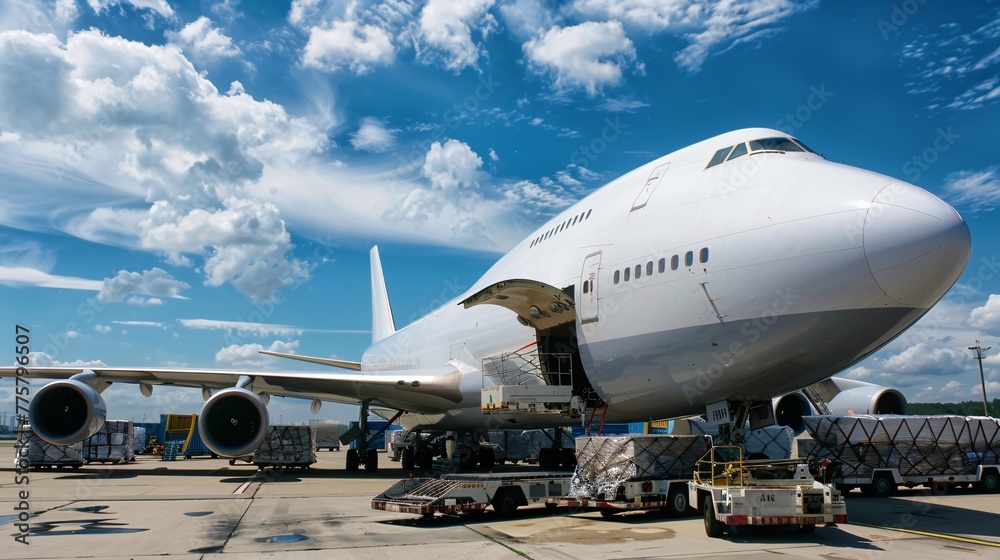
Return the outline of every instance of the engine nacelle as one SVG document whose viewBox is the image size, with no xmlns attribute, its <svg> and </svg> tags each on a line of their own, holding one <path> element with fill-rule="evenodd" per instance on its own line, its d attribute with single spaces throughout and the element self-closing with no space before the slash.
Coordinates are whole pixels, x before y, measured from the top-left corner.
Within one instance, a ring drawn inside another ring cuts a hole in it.
<svg viewBox="0 0 1000 560">
<path fill-rule="evenodd" d="M 895 414 L 904 415 L 907 410 L 907 400 L 898 390 L 874 385 L 870 387 L 859 387 L 842 391 L 827 404 L 832 414 L 870 414 L 874 415 Z"/>
<path fill-rule="evenodd" d="M 775 421 L 779 426 L 786 426 L 791 428 L 797 436 L 804 431 L 805 425 L 803 421 L 803 416 L 812 415 L 814 412 L 810 402 L 801 392 L 793 392 L 774 399 L 773 400 L 774 415 Z"/>
<path fill-rule="evenodd" d="M 228 457 L 237 457 L 249 455 L 259 447 L 266 436 L 269 423 L 269 416 L 265 405 L 258 395 L 246 389 L 235 387 L 222 390 L 211 396 L 204 406 L 198 420 L 199 432 L 206 447 L 218 455 Z"/>
<path fill-rule="evenodd" d="M 44 440 L 54 444 L 69 445 L 82 441 L 98 432 L 105 424 L 107 413 L 107 407 L 101 395 L 88 384 L 73 379 L 52 382 L 38 390 L 30 404 L 28 413 L 29 421 L 35 434 Z"/>
</svg>

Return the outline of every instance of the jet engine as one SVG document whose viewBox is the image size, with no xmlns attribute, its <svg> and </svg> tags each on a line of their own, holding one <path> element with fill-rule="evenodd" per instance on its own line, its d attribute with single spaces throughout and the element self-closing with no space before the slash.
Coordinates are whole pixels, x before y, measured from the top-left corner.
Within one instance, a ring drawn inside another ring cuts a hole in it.
<svg viewBox="0 0 1000 560">
<path fill-rule="evenodd" d="M 864 387 L 859 387 L 843 390 L 827 404 L 832 414 L 871 414 L 875 415 L 892 414 L 906 414 L 907 408 L 907 400 L 898 390 L 875 385 Z"/>
<path fill-rule="evenodd" d="M 269 422 L 268 412 L 262 399 L 251 391 L 238 386 L 222 390 L 211 396 L 204 406 L 198 420 L 198 429 L 203 441 L 208 449 L 220 456 L 235 457 L 248 455 L 257 449 L 265 438 Z"/>
<path fill-rule="evenodd" d="M 788 426 L 794 431 L 796 435 L 801 433 L 804 429 L 803 416 L 814 414 L 813 409 L 808 399 L 800 392 L 793 392 L 774 399 L 773 398 L 774 418 L 776 423 L 781 426 Z"/>
<path fill-rule="evenodd" d="M 891 388 L 846 378 L 831 377 L 810 387 L 821 400 L 825 402 L 831 414 L 907 414 L 907 399 L 898 391 Z M 791 427 L 797 434 L 802 432 L 805 426 L 802 420 L 803 416 L 816 414 L 810 401 L 800 390 L 773 399 L 775 420 L 778 425 Z"/>
<path fill-rule="evenodd" d="M 96 433 L 104 426 L 107 414 L 107 407 L 99 392 L 83 381 L 71 378 L 52 382 L 37 391 L 29 406 L 28 417 L 34 433 L 44 440 L 54 444 L 69 445 L 82 441 Z"/>
</svg>

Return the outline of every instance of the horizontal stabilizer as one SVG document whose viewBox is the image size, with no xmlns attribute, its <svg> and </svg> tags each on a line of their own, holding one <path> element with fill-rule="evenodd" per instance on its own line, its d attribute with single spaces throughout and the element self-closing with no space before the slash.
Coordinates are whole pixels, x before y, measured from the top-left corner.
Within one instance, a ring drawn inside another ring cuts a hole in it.
<svg viewBox="0 0 1000 560">
<path fill-rule="evenodd" d="M 264 350 L 260 350 L 259 353 L 266 355 L 302 361 L 346 369 L 360 371 L 362 366 L 360 362 L 349 361 L 326 358 L 314 357 L 283 353 Z"/>
</svg>

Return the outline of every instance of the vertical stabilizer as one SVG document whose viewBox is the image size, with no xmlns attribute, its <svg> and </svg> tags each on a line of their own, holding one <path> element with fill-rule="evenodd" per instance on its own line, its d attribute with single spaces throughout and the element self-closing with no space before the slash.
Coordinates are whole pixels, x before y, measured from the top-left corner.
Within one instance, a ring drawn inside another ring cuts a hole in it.
<svg viewBox="0 0 1000 560">
<path fill-rule="evenodd" d="M 372 342 L 375 343 L 388 337 L 396 332 L 388 296 L 377 246 L 375 246 L 370 250 L 371 268 L 372 308 Z"/>
</svg>

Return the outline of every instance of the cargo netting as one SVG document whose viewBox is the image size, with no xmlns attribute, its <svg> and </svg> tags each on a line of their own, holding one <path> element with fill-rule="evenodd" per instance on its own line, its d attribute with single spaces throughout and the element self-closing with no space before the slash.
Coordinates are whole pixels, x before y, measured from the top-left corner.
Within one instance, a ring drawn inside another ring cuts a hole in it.
<svg viewBox="0 0 1000 560">
<path fill-rule="evenodd" d="M 636 435 L 598 436 L 577 438 L 577 467 L 573 475 L 569 496 L 575 498 L 614 499 L 619 485 L 629 481 L 663 479 L 679 479 L 690 478 L 696 461 L 706 454 L 711 446 L 711 438 L 703 436 Z"/>
<path fill-rule="evenodd" d="M 792 455 L 794 436 L 794 431 L 786 426 L 773 425 L 747 431 L 744 435 L 742 441 L 736 442 L 743 450 L 745 458 L 761 458 L 760 455 L 764 455 L 768 459 L 790 459 Z M 692 434 L 701 435 L 708 435 L 716 439 L 719 435 L 719 425 L 711 425 L 703 421 L 691 420 L 689 423 Z"/>
<path fill-rule="evenodd" d="M 316 462 L 316 457 L 313 431 L 307 426 L 274 425 L 268 427 L 268 433 L 260 447 L 254 452 L 252 462 L 279 465 L 293 465 L 312 464 Z"/>
<path fill-rule="evenodd" d="M 42 439 L 33 432 L 30 424 L 22 424 L 19 429 L 18 440 L 21 445 L 17 445 L 14 464 L 16 468 L 22 460 L 26 458 L 30 466 L 79 465 L 83 464 L 82 443 L 77 443 L 69 446 L 50 443 Z"/>
<path fill-rule="evenodd" d="M 82 442 L 84 459 L 89 462 L 128 462 L 134 460 L 133 425 L 132 421 L 116 420 L 107 420 L 99 431 Z"/>
<path fill-rule="evenodd" d="M 940 416 L 874 416 L 831 415 L 804 417 L 806 428 L 813 440 L 799 440 L 799 457 L 827 458 L 841 462 L 843 477 L 868 477 L 878 468 L 897 468 L 901 476 L 913 476 L 937 474 L 963 474 L 975 472 L 977 466 L 984 464 L 996 464 L 1000 446 L 1000 420 L 986 417 Z"/>
</svg>

